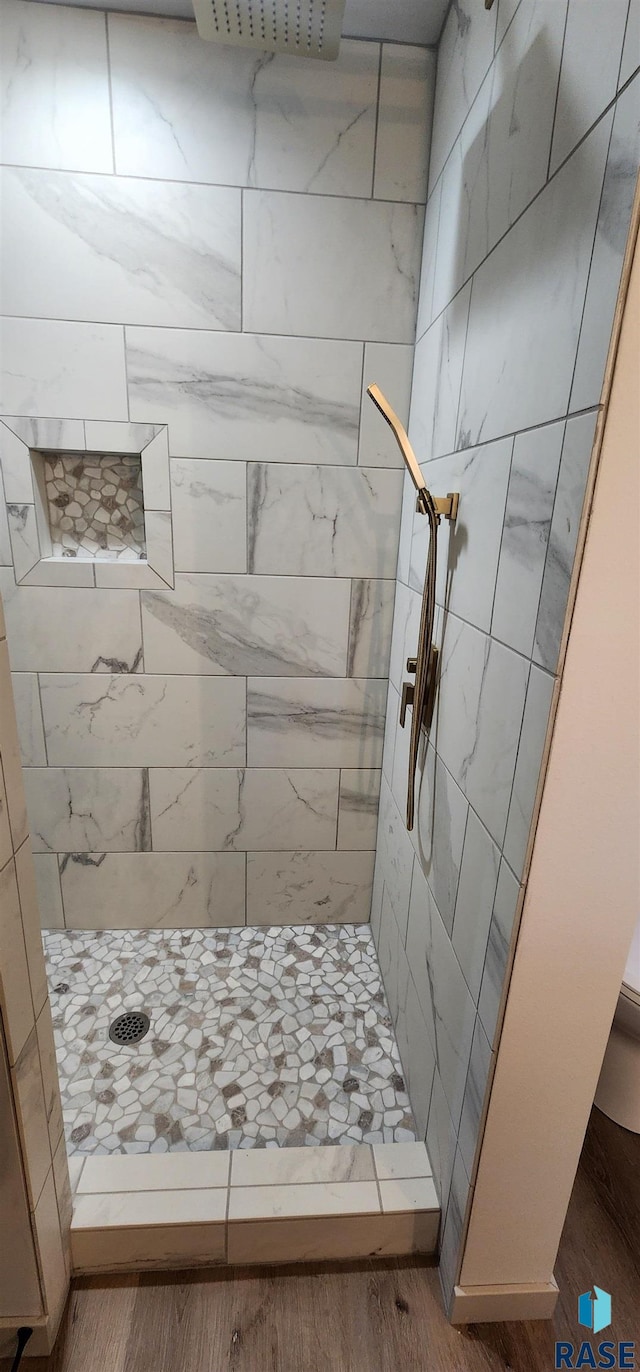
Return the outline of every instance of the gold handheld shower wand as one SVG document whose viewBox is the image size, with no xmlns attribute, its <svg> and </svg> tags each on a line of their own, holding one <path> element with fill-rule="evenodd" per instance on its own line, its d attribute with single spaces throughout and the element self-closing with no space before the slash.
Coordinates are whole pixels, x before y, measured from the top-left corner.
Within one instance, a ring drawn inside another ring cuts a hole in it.
<svg viewBox="0 0 640 1372">
<path fill-rule="evenodd" d="M 407 708 L 413 706 L 410 743 L 406 825 L 408 830 L 413 829 L 415 806 L 415 780 L 421 728 L 429 730 L 432 722 L 437 682 L 438 651 L 432 641 L 435 617 L 438 525 L 442 516 L 454 522 L 457 516 L 459 497 L 457 493 L 449 493 L 446 497 L 438 498 L 431 495 L 403 425 L 376 384 L 371 384 L 366 391 L 393 432 L 417 493 L 416 510 L 429 519 L 430 534 L 427 566 L 423 594 L 417 652 L 416 657 L 407 659 L 406 670 L 415 675 L 415 682 L 403 682 L 400 716 L 400 724 L 404 728 Z"/>
</svg>

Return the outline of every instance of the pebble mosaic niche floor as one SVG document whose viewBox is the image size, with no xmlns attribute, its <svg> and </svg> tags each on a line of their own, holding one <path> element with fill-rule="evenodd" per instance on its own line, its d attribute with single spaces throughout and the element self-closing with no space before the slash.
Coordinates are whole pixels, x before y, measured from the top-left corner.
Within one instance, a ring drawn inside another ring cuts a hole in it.
<svg viewBox="0 0 640 1372">
<path fill-rule="evenodd" d="M 283 1146 L 414 1141 L 416 1134 L 370 929 L 361 925 L 166 931 L 46 931 L 44 935 L 68 1152 L 84 1154 L 136 1153 Z M 149 1033 L 136 1047 L 119 1047 L 108 1038 L 109 1025 L 119 1013 L 143 1008 L 152 1020 Z"/>
</svg>

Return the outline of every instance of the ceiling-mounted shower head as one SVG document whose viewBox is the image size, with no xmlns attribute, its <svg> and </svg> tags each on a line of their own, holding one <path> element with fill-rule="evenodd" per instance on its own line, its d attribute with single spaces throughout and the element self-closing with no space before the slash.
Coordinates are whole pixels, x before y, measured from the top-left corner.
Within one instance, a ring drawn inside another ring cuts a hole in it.
<svg viewBox="0 0 640 1372">
<path fill-rule="evenodd" d="M 192 0 L 199 34 L 202 39 L 244 47 L 254 47 L 262 50 L 330 60 L 338 57 L 345 0 Z"/>
</svg>

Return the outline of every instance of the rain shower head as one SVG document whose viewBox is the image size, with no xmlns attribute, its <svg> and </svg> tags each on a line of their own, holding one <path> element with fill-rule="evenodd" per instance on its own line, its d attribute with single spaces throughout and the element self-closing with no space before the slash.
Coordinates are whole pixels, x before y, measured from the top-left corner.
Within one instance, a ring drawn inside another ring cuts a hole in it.
<svg viewBox="0 0 640 1372">
<path fill-rule="evenodd" d="M 197 28 L 201 39 L 280 53 L 331 60 L 338 57 L 345 0 L 193 0 Z"/>
</svg>

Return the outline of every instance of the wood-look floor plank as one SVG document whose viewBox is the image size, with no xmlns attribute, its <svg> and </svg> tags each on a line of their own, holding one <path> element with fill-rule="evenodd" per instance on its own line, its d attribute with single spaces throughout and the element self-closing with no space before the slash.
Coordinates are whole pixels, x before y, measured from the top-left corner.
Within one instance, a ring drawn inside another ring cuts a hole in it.
<svg viewBox="0 0 640 1372">
<path fill-rule="evenodd" d="M 313 1267 L 261 1268 L 76 1280 L 53 1357 L 27 1360 L 24 1372 L 548 1372 L 554 1365 L 553 1346 L 556 1338 L 580 1338 L 576 1318 L 576 1296 L 596 1283 L 613 1293 L 614 1324 L 606 1337 L 640 1340 L 640 1138 L 618 1128 L 594 1110 L 569 1208 L 556 1268 L 561 1293 L 554 1321 L 471 1326 L 458 1332 L 449 1326 L 442 1311 L 437 1270 L 423 1261 L 399 1260 Z M 8 1372 L 9 1363 L 2 1362 L 0 1372 Z"/>
</svg>

